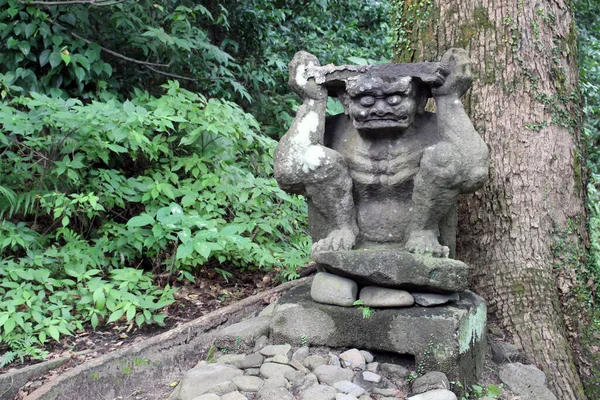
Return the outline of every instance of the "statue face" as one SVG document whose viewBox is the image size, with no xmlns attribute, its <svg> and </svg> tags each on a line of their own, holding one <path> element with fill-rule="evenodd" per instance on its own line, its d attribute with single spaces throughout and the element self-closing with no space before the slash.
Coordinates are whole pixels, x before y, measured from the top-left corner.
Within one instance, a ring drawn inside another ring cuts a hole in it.
<svg viewBox="0 0 600 400">
<path fill-rule="evenodd" d="M 403 77 L 391 82 L 384 82 L 380 77 L 361 77 L 346 88 L 350 99 L 348 103 L 348 113 L 353 120 L 354 125 L 359 132 L 376 133 L 387 133 L 395 131 L 401 132 L 410 126 L 414 120 L 417 109 L 416 91 L 411 77 Z"/>
</svg>

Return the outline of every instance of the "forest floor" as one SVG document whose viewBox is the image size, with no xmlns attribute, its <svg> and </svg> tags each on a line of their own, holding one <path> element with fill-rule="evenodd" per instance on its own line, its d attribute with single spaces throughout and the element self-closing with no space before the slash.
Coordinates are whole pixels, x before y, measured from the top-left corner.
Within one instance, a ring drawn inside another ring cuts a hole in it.
<svg viewBox="0 0 600 400">
<path fill-rule="evenodd" d="M 177 286 L 177 291 L 174 296 L 176 301 L 162 311 L 168 315 L 163 326 L 152 325 L 139 327 L 133 323 L 106 326 L 95 331 L 90 329 L 78 332 L 73 336 L 64 337 L 47 348 L 49 352 L 47 360 L 69 357 L 69 361 L 41 377 L 32 380 L 22 387 L 16 399 L 23 398 L 46 382 L 86 361 L 134 344 L 172 329 L 176 326 L 195 319 L 245 298 L 267 290 L 280 284 L 273 273 L 258 271 L 233 272 L 233 276 L 226 279 L 211 269 L 200 273 L 195 282 Z M 41 362 L 40 360 L 25 360 L 24 364 L 19 361 L 0 369 L 0 374 Z M 312 272 L 315 268 L 306 268 L 302 275 L 306 276 Z"/>
</svg>

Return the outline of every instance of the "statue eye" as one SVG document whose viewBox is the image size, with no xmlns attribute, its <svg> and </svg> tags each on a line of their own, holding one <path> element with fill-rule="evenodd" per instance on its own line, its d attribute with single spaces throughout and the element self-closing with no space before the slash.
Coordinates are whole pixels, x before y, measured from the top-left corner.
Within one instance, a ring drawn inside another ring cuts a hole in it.
<svg viewBox="0 0 600 400">
<path fill-rule="evenodd" d="M 370 107 L 374 105 L 375 103 L 375 98 L 372 96 L 364 96 L 360 98 L 360 104 L 364 107 Z"/>
<path fill-rule="evenodd" d="M 386 100 L 389 105 L 398 105 L 401 101 L 402 100 L 401 96 L 397 95 L 393 95 L 388 97 L 387 96 Z"/>
</svg>

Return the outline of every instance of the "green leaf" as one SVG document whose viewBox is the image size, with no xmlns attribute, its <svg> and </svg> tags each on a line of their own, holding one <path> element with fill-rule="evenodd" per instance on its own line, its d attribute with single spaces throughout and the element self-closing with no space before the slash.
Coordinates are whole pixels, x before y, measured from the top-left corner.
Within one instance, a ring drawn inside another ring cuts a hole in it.
<svg viewBox="0 0 600 400">
<path fill-rule="evenodd" d="M 67 65 L 69 64 L 71 60 L 71 56 L 67 53 L 66 52 L 62 52 L 61 51 L 60 56 L 63 62 L 64 60 L 65 65 Z"/>
<path fill-rule="evenodd" d="M 180 244 L 177 249 L 176 255 L 176 259 L 183 259 L 188 257 L 193 253 L 194 247 L 193 242 L 189 242 L 184 244 Z"/>
<path fill-rule="evenodd" d="M 57 327 L 53 325 L 46 327 L 46 331 L 54 340 L 59 341 L 60 333 Z"/>
<path fill-rule="evenodd" d="M 5 322 L 3 326 L 4 326 L 5 335 L 9 335 L 14 329 L 16 325 L 16 321 L 12 318 L 8 318 Z"/>
<path fill-rule="evenodd" d="M 49 56 L 49 58 L 48 58 L 51 68 L 55 68 L 60 65 L 62 61 L 61 54 L 60 52 L 52 52 Z"/>
<path fill-rule="evenodd" d="M 136 313 L 136 308 L 134 305 L 130 305 L 127 310 L 126 317 L 128 322 L 129 321 L 130 321 L 135 317 Z"/>
<path fill-rule="evenodd" d="M 109 318 L 107 322 L 108 323 L 114 322 L 118 320 L 122 317 L 125 312 L 126 311 L 122 308 L 120 308 L 112 313 Z"/>
<path fill-rule="evenodd" d="M 76 67 L 75 70 L 75 74 L 77 78 L 78 82 L 82 82 L 84 79 L 86 75 L 86 73 L 84 69 L 80 67 Z"/>
<path fill-rule="evenodd" d="M 25 28 L 25 32 L 26 38 L 28 38 L 32 36 L 36 30 L 36 25 L 32 23 L 28 23 Z"/>
<path fill-rule="evenodd" d="M 151 216 L 147 214 L 141 214 L 141 215 L 134 217 L 133 217 L 127 222 L 127 226 L 130 227 L 140 227 L 155 223 L 154 222 L 154 218 Z"/>
<path fill-rule="evenodd" d="M 97 309 L 100 310 L 104 309 L 106 300 L 103 288 L 101 287 L 96 290 L 93 295 L 93 299 L 95 304 L 96 304 Z"/>
<path fill-rule="evenodd" d="M 19 50 L 25 55 L 27 56 L 29 54 L 31 47 L 29 43 L 29 42 L 24 41 L 20 41 L 18 45 Z"/>
<path fill-rule="evenodd" d="M 96 330 L 97 327 L 99 323 L 99 319 L 97 314 L 95 313 L 93 313 L 90 321 L 93 329 Z"/>
</svg>

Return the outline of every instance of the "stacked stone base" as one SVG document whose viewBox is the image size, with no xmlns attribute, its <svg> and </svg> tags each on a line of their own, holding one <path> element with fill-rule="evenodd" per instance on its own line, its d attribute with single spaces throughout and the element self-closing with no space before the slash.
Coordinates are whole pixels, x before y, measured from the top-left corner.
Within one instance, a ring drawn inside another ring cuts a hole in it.
<svg viewBox="0 0 600 400">
<path fill-rule="evenodd" d="M 431 371 L 442 371 L 452 380 L 461 382 L 466 387 L 477 382 L 477 378 L 483 367 L 485 353 L 486 309 L 484 300 L 469 291 L 460 292 L 459 300 L 453 303 L 434 307 L 418 307 L 376 309 L 368 318 L 364 318 L 363 313 L 355 307 L 344 307 L 318 303 L 312 300 L 310 293 L 310 283 L 292 290 L 280 299 L 271 319 L 271 340 L 275 343 L 292 343 L 303 342 L 312 346 L 344 347 L 368 349 L 374 351 L 395 353 L 400 356 L 413 356 L 416 368 L 422 372 Z"/>
</svg>

